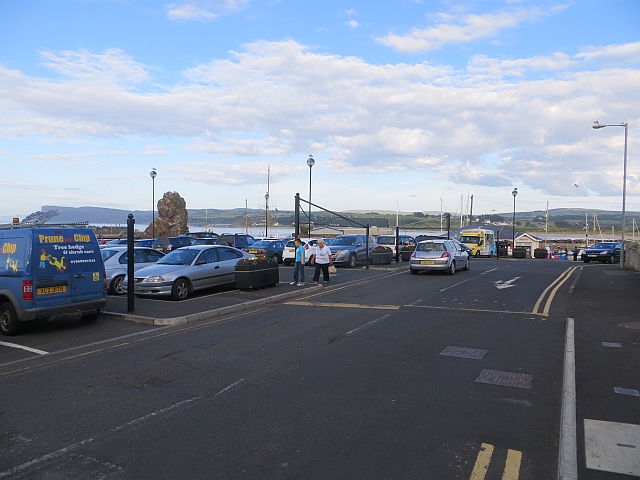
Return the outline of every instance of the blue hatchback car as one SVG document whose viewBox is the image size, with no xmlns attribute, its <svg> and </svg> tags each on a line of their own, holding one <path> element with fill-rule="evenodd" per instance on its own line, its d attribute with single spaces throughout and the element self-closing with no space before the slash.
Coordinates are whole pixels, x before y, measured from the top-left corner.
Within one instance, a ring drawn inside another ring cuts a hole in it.
<svg viewBox="0 0 640 480">
<path fill-rule="evenodd" d="M 598 261 L 604 263 L 620 263 L 620 254 L 622 246 L 620 242 L 599 242 L 587 248 L 582 252 L 581 257 L 585 264 L 591 261 Z"/>
</svg>

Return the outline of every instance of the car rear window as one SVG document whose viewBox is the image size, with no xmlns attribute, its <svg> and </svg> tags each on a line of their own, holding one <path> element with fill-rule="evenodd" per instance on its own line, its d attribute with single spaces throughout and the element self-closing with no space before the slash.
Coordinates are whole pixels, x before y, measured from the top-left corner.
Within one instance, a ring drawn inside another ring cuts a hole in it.
<svg viewBox="0 0 640 480">
<path fill-rule="evenodd" d="M 102 257 L 103 261 L 105 261 L 112 257 L 117 253 L 118 253 L 118 250 L 114 250 L 102 249 L 101 252 Z"/>
<path fill-rule="evenodd" d="M 418 243 L 417 249 L 418 251 L 431 252 L 442 252 L 446 251 L 446 248 L 444 243 L 429 242 Z"/>
<path fill-rule="evenodd" d="M 377 240 L 377 244 L 384 245 L 395 245 L 395 237 L 378 237 Z"/>
</svg>

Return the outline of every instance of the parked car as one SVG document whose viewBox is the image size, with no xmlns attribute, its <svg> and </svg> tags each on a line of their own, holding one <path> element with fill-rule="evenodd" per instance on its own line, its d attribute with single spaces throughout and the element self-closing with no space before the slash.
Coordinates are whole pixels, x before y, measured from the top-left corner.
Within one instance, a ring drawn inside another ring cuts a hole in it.
<svg viewBox="0 0 640 480">
<path fill-rule="evenodd" d="M 585 249 L 581 254 L 581 258 L 586 264 L 593 260 L 605 263 L 620 263 L 620 253 L 622 246 L 620 242 L 599 242 Z"/>
<path fill-rule="evenodd" d="M 100 244 L 99 248 L 111 247 L 121 245 L 126 245 L 127 243 L 127 239 L 125 238 L 123 239 L 117 239 L 109 240 Z"/>
<path fill-rule="evenodd" d="M 142 268 L 136 272 L 134 279 L 134 293 L 138 296 L 156 297 L 161 296 L 169 296 L 174 300 L 185 300 L 193 291 L 235 282 L 235 266 L 238 261 L 245 258 L 250 258 L 254 256 L 229 246 L 219 246 L 194 245 L 180 248 L 171 252 L 161 259 L 154 265 Z M 122 283 L 122 287 L 126 290 L 130 287 L 126 278 Z"/>
<path fill-rule="evenodd" d="M 110 247 L 101 249 L 102 258 L 104 262 L 106 274 L 106 280 L 108 288 L 108 292 L 115 295 L 121 295 L 125 292 L 121 285 L 127 274 L 128 264 L 128 256 L 127 247 L 117 246 L 119 247 Z M 136 247 L 134 250 L 134 272 L 144 267 L 155 264 L 160 259 L 166 255 L 162 252 L 151 248 L 146 248 Z"/>
<path fill-rule="evenodd" d="M 191 232 L 184 234 L 184 236 L 188 236 L 193 238 L 197 240 L 202 239 L 217 238 L 218 234 L 211 232 L 202 231 L 200 232 Z"/>
<path fill-rule="evenodd" d="M 309 264 L 311 257 L 315 252 L 319 238 L 302 238 L 301 243 L 305 248 L 305 264 Z M 285 265 L 291 265 L 295 263 L 295 245 L 294 240 L 289 240 L 285 245 L 282 255 L 283 261 Z M 332 239 L 327 238 L 323 238 L 325 245 L 329 245 Z"/>
<path fill-rule="evenodd" d="M 474 256 L 473 253 L 473 249 L 468 246 L 465 244 L 454 238 L 455 239 L 450 239 L 454 242 L 461 248 L 468 253 L 470 257 Z"/>
<path fill-rule="evenodd" d="M 141 240 L 134 240 L 134 247 L 147 247 L 152 248 L 153 243 L 154 239 L 143 239 Z M 126 246 L 126 242 L 124 245 Z"/>
<path fill-rule="evenodd" d="M 257 241 L 251 236 L 246 234 L 222 234 L 218 236 L 218 245 L 227 245 L 231 246 L 235 248 L 242 249 L 247 248 Z"/>
<path fill-rule="evenodd" d="M 355 267 L 357 263 L 366 262 L 367 253 L 366 246 L 366 235 L 362 234 L 346 234 L 335 237 L 329 246 L 332 254 L 334 264 L 345 264 L 352 268 Z M 374 238 L 369 235 L 369 261 L 371 261 L 371 254 L 376 245 Z"/>
<path fill-rule="evenodd" d="M 0 331 L 5 335 L 14 335 L 19 333 L 25 321 L 37 319 L 51 319 L 63 316 L 78 316 L 87 321 L 96 320 L 106 303 L 107 288 L 103 263 L 98 242 L 92 230 L 83 228 L 27 228 L 3 230 L 0 234 L 0 260 L 2 267 L 0 271 Z"/>
<path fill-rule="evenodd" d="M 422 271 L 445 271 L 452 275 L 459 269 L 469 270 L 469 257 L 468 253 L 459 247 L 457 243 L 451 240 L 427 240 L 418 243 L 414 252 L 411 256 L 409 265 L 411 274 L 417 274 Z"/>
<path fill-rule="evenodd" d="M 194 245 L 217 245 L 218 241 L 217 237 L 213 237 L 211 238 L 201 238 L 195 239 Z"/>
<path fill-rule="evenodd" d="M 254 243 L 248 247 L 243 249 L 247 253 L 260 257 L 270 257 L 275 262 L 282 263 L 283 259 L 283 252 L 286 242 L 275 239 L 264 239 L 266 240 L 261 240 Z"/>
<path fill-rule="evenodd" d="M 161 237 L 157 238 L 152 241 L 151 247 L 162 252 L 167 253 L 171 251 L 182 247 L 194 245 L 192 244 L 196 241 L 192 237 L 182 236 L 175 237 Z"/>
<path fill-rule="evenodd" d="M 390 247 L 393 251 L 394 259 L 396 254 L 396 235 L 381 235 L 376 238 L 377 245 L 384 245 L 382 246 Z M 413 237 L 406 235 L 399 235 L 399 245 L 401 250 L 405 246 L 410 245 L 414 245 L 417 243 Z"/>
</svg>

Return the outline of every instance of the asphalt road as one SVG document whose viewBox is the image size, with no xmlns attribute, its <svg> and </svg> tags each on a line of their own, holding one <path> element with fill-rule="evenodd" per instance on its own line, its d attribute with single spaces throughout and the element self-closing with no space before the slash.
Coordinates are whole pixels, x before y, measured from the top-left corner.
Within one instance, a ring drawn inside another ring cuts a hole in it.
<svg viewBox="0 0 640 480">
<path fill-rule="evenodd" d="M 0 346 L 0 439 L 0 478 L 270 478 L 331 479 L 335 478 L 532 479 L 556 478 L 565 327 L 579 268 L 574 262 L 474 259 L 470 271 L 451 276 L 440 274 L 409 275 L 407 268 L 348 274 L 354 279 L 308 296 L 209 321 L 167 328 L 117 321 L 31 331 L 15 340 L 23 346 L 53 352 L 47 355 Z M 600 272 L 610 266 L 589 265 L 584 271 Z"/>
</svg>

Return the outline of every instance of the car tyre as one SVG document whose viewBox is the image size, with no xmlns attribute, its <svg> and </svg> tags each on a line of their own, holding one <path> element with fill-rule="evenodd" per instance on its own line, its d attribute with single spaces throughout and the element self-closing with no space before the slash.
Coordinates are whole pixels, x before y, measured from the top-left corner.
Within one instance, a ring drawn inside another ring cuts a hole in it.
<svg viewBox="0 0 640 480">
<path fill-rule="evenodd" d="M 15 310 L 10 302 L 6 302 L 0 305 L 0 330 L 3 335 L 10 336 L 17 335 L 22 330 L 22 325 L 16 314 Z"/>
<path fill-rule="evenodd" d="M 477 258 L 481 257 L 480 256 L 480 251 L 478 251 L 480 250 L 476 251 L 475 256 Z"/>
<path fill-rule="evenodd" d="M 285 266 L 291 266 L 292 263 L 291 260 L 284 260 L 283 262 Z"/>
<path fill-rule="evenodd" d="M 613 264 L 614 262 L 615 264 L 615 257 L 613 254 L 610 256 L 609 263 Z"/>
<path fill-rule="evenodd" d="M 355 268 L 356 266 L 356 256 L 355 254 L 351 254 L 349 257 L 349 259 L 348 264 L 349 268 Z"/>
<path fill-rule="evenodd" d="M 410 273 L 413 275 L 417 275 L 419 272 L 418 270 L 414 269 L 410 269 Z"/>
<path fill-rule="evenodd" d="M 184 278 L 180 278 L 175 281 L 172 288 L 171 297 L 172 299 L 177 301 L 186 299 L 189 295 L 190 287 L 188 280 Z"/>
<path fill-rule="evenodd" d="M 454 275 L 456 271 L 455 261 L 452 261 L 449 268 L 447 272 L 450 275 Z"/>
<path fill-rule="evenodd" d="M 100 314 L 100 309 L 97 309 L 95 313 L 86 314 L 81 317 L 82 322 L 92 322 L 97 320 Z"/>
<path fill-rule="evenodd" d="M 114 278 L 111 283 L 110 289 L 110 293 L 114 295 L 123 295 L 125 292 L 123 287 L 122 284 L 125 278 L 125 275 L 121 275 Z"/>
<path fill-rule="evenodd" d="M 279 263 L 279 258 L 277 254 L 274 254 L 271 259 L 273 263 Z"/>
<path fill-rule="evenodd" d="M 463 269 L 463 270 L 468 271 L 469 271 L 470 267 L 470 261 L 468 257 L 466 260 L 466 261 L 465 265 Z"/>
</svg>

